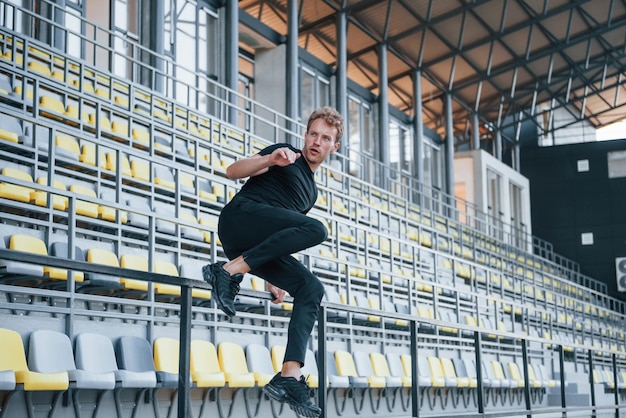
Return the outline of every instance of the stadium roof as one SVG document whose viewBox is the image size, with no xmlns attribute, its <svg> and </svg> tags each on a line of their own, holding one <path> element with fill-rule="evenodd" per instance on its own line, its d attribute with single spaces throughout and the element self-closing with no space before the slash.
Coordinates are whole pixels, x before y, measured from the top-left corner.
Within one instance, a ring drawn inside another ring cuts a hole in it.
<svg viewBox="0 0 626 418">
<path fill-rule="evenodd" d="M 413 115 L 413 78 L 417 68 L 422 70 L 422 96 L 424 123 L 443 134 L 446 94 L 450 92 L 454 99 L 453 108 L 455 135 L 462 137 L 470 131 L 471 112 L 477 110 L 482 121 L 488 123 L 514 119 L 533 120 L 541 129 L 554 130 L 585 120 L 597 128 L 626 118 L 626 92 L 623 85 L 626 60 L 626 0 L 302 0 L 298 0 L 299 46 L 329 65 L 335 65 L 337 57 L 337 14 L 345 10 L 348 21 L 347 39 L 348 77 L 378 95 L 379 44 L 387 44 L 389 102 L 408 114 Z M 279 34 L 286 36 L 288 0 L 241 0 L 238 7 Z M 552 119 L 552 110 L 563 108 L 568 112 L 566 120 L 558 123 Z"/>
</svg>

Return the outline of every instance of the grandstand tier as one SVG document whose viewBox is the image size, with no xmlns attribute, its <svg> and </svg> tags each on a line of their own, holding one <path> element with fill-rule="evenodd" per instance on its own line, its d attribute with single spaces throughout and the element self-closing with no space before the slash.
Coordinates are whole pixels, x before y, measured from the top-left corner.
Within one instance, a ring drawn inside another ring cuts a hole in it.
<svg viewBox="0 0 626 418">
<path fill-rule="evenodd" d="M 219 211 L 242 185 L 224 176 L 228 164 L 269 144 L 271 139 L 231 124 L 227 118 L 179 102 L 162 93 L 93 65 L 4 26 L 0 28 L 0 279 L 0 403 L 0 417 L 175 416 L 182 404 L 198 417 L 243 417 L 296 416 L 291 410 L 264 397 L 262 388 L 280 368 L 292 303 L 273 304 L 261 278 L 246 274 L 236 301 L 238 316 L 228 319 L 213 303 L 210 289 L 203 283 L 192 287 L 186 312 L 187 280 L 202 280 L 201 266 L 225 258 L 217 232 Z M 308 350 L 303 372 L 326 417 L 379 416 L 511 415 L 577 406 L 610 407 L 626 402 L 626 322 L 623 306 L 604 292 L 569 280 L 577 272 L 465 223 L 441 210 L 349 175 L 338 176 L 329 165 L 315 172 L 320 194 L 311 215 L 324 223 L 329 235 L 322 245 L 294 255 L 318 276 L 326 288 L 323 309 Z M 180 372 L 180 359 L 187 359 L 188 371 Z M 46 265 L 45 255 L 63 262 Z"/>
</svg>

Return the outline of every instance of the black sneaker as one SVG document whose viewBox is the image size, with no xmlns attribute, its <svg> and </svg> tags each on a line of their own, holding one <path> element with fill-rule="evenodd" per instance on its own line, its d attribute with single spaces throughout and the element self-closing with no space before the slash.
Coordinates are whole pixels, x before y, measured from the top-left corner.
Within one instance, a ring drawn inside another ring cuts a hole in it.
<svg viewBox="0 0 626 418">
<path fill-rule="evenodd" d="M 292 377 L 283 377 L 280 372 L 273 377 L 269 383 L 264 386 L 264 393 L 272 399 L 281 402 L 287 402 L 291 409 L 299 415 L 306 417 L 318 417 L 321 413 L 321 409 L 310 400 L 311 394 L 311 390 L 308 385 L 304 376 L 301 376 L 299 380 Z"/>
<path fill-rule="evenodd" d="M 231 276 L 223 267 L 225 261 L 207 265 L 202 268 L 204 280 L 212 285 L 212 294 L 218 307 L 229 316 L 235 316 L 236 312 L 234 304 L 234 299 L 240 289 L 239 285 L 243 278 L 243 274 L 238 273 Z"/>
</svg>

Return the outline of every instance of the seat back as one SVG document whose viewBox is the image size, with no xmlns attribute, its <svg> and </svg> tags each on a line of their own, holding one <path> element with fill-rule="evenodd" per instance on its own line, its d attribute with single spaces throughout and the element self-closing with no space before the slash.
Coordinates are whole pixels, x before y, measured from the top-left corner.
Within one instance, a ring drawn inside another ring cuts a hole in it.
<svg viewBox="0 0 626 418">
<path fill-rule="evenodd" d="M 388 377 L 392 375 L 389 366 L 388 362 L 385 356 L 381 353 L 376 352 L 372 352 L 370 355 L 370 359 L 372 368 L 374 375 L 384 377 Z M 403 374 L 399 374 L 396 376 L 400 376 Z"/>
<path fill-rule="evenodd" d="M 75 356 L 76 368 L 90 372 L 103 373 L 114 372 L 118 370 L 114 349 L 113 345 L 109 337 L 100 334 L 90 333 L 83 333 L 76 336 L 75 347 Z"/>
<path fill-rule="evenodd" d="M 282 365 L 284 358 L 286 347 L 282 345 L 275 345 L 270 349 L 271 355 L 272 365 L 274 373 L 278 373 L 282 369 Z M 306 366 L 306 360 L 305 363 Z"/>
<path fill-rule="evenodd" d="M 112 252 L 111 251 L 99 248 L 92 248 L 87 250 L 86 259 L 87 262 L 106 265 L 114 267 L 120 267 L 119 261 L 117 255 Z M 119 278 L 107 275 L 95 273 L 88 273 L 88 278 L 92 283 L 101 282 L 111 285 L 112 284 L 119 284 Z"/>
<path fill-rule="evenodd" d="M 272 366 L 272 362 L 270 352 L 266 346 L 259 344 L 247 344 L 245 351 L 246 359 L 248 370 L 254 374 L 258 386 L 263 386 L 268 383 L 275 373 Z"/>
<path fill-rule="evenodd" d="M 221 373 L 216 348 L 212 342 L 201 340 L 192 340 L 190 350 L 190 368 L 192 372 L 215 373 Z"/>
<path fill-rule="evenodd" d="M 373 376 L 375 375 L 369 353 L 362 351 L 356 351 L 353 353 L 353 357 L 358 375 L 361 376 Z"/>
<path fill-rule="evenodd" d="M 46 244 L 40 239 L 36 237 L 24 234 L 12 234 L 9 240 L 9 249 L 17 251 L 21 251 L 41 255 L 48 255 Z"/>
<path fill-rule="evenodd" d="M 385 355 L 390 375 L 395 376 L 409 376 L 405 372 L 402 363 L 400 355 L 396 353 L 387 353 Z M 374 363 L 374 369 L 378 374 L 378 365 Z"/>
<path fill-rule="evenodd" d="M 155 340 L 153 344 L 154 354 L 153 353 L 154 359 L 155 369 L 160 372 L 165 372 L 173 374 L 178 374 L 179 366 L 179 342 L 175 339 L 167 337 L 160 337 Z"/>
<path fill-rule="evenodd" d="M 356 377 L 359 376 L 356 367 L 352 354 L 346 351 L 340 350 L 336 350 L 334 356 L 337 369 L 339 375 L 342 376 Z"/>
<path fill-rule="evenodd" d="M 245 374 L 249 372 L 246 359 L 243 348 L 238 344 L 230 342 L 221 342 L 218 347 L 218 356 L 221 369 L 226 373 Z"/>
<path fill-rule="evenodd" d="M 21 335 L 17 332 L 13 330 L 2 328 L 0 328 L 0 370 L 29 371 L 27 364 L 23 341 Z"/>
<path fill-rule="evenodd" d="M 218 358 L 221 370 L 223 371 L 229 386 L 232 387 L 251 387 L 255 385 L 255 375 L 249 372 L 246 359 L 243 348 L 238 344 L 230 342 L 221 342 L 218 347 Z"/>
<path fill-rule="evenodd" d="M 50 255 L 59 258 L 69 259 L 69 254 L 67 242 L 55 242 L 50 245 Z M 59 268 L 45 266 L 44 271 L 50 279 L 59 280 L 67 280 L 67 270 Z M 74 260 L 84 260 L 84 256 L 81 248 L 75 245 L 74 250 Z M 74 280 L 77 282 L 84 282 L 84 274 L 81 270 L 74 273 Z"/>
<path fill-rule="evenodd" d="M 66 334 L 50 330 L 42 330 L 35 330 L 29 337 L 28 362 L 31 370 L 42 373 L 54 373 L 62 371 L 67 371 L 76 369 L 71 341 Z"/>
<path fill-rule="evenodd" d="M 126 370 L 134 372 L 154 372 L 155 368 L 152 353 L 152 349 L 149 342 L 144 338 L 133 336 L 121 336 L 116 343 L 116 357 L 119 370 Z"/>
</svg>

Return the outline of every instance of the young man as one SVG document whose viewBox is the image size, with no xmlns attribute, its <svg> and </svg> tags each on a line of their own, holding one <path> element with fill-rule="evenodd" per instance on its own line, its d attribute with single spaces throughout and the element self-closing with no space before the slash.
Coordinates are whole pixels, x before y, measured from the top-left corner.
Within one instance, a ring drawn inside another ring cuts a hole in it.
<svg viewBox="0 0 626 418">
<path fill-rule="evenodd" d="M 266 280 L 268 289 L 274 296 L 274 303 L 282 303 L 286 290 L 293 298 L 293 309 L 288 329 L 287 345 L 282 369 L 264 388 L 265 393 L 274 400 L 288 403 L 293 410 L 302 416 L 315 417 L 320 415 L 321 409 L 310 401 L 310 390 L 300 369 L 304 364 L 307 344 L 318 314 L 324 288 L 319 279 L 290 255 L 319 244 L 327 238 L 327 230 L 322 223 L 305 215 L 315 204 L 318 194 L 313 172 L 339 147 L 344 128 L 343 116 L 329 106 L 314 110 L 309 119 L 302 149 L 297 149 L 288 144 L 271 145 L 253 156 L 239 160 L 228 167 L 226 176 L 232 179 L 249 178 L 241 189 L 223 209 L 219 217 L 218 232 L 224 252 L 230 261 L 208 265 L 203 268 L 204 279 L 212 285 L 214 298 L 219 308 L 231 317 L 236 314 L 234 303 L 243 275 L 249 272 Z"/>
</svg>

